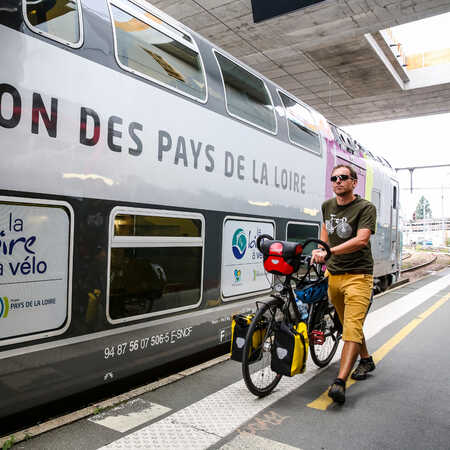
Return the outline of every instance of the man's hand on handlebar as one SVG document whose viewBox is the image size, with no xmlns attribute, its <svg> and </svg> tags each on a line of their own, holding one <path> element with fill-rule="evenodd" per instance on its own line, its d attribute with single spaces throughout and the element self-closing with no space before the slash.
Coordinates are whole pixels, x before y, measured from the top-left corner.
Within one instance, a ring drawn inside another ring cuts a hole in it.
<svg viewBox="0 0 450 450">
<path fill-rule="evenodd" d="M 312 251 L 312 253 L 311 264 L 318 263 L 325 263 L 326 258 L 327 256 L 327 252 L 323 249 L 316 249 Z"/>
</svg>

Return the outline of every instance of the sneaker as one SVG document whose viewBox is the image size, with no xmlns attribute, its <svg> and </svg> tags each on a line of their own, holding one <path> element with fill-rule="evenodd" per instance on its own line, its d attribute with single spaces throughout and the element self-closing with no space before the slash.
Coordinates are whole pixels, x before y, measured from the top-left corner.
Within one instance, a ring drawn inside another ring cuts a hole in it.
<svg viewBox="0 0 450 450">
<path fill-rule="evenodd" d="M 376 367 L 371 356 L 368 358 L 360 359 L 359 363 L 357 367 L 354 371 L 351 376 L 352 379 L 357 380 L 363 380 L 367 378 L 367 373 L 373 371 Z"/>
<path fill-rule="evenodd" d="M 328 393 L 328 396 L 333 399 L 336 403 L 343 404 L 345 401 L 345 390 L 346 390 L 344 381 L 338 378 L 336 378 L 334 382 L 331 386 Z"/>
</svg>

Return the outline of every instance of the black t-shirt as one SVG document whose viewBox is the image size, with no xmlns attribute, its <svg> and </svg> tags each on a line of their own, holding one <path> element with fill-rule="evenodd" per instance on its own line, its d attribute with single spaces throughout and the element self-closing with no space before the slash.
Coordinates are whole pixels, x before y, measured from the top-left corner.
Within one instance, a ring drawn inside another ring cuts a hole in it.
<svg viewBox="0 0 450 450">
<path fill-rule="evenodd" d="M 322 208 L 323 219 L 328 233 L 330 247 L 334 247 L 356 237 L 358 229 L 369 229 L 373 235 L 376 230 L 376 208 L 372 203 L 356 195 L 356 198 L 351 203 L 342 206 L 337 204 L 336 198 L 330 199 L 323 203 Z M 370 240 L 368 245 L 361 249 L 352 253 L 341 255 L 334 255 L 326 262 L 328 271 L 332 274 L 354 273 L 359 274 L 373 274 L 373 259 L 371 250 Z"/>
</svg>

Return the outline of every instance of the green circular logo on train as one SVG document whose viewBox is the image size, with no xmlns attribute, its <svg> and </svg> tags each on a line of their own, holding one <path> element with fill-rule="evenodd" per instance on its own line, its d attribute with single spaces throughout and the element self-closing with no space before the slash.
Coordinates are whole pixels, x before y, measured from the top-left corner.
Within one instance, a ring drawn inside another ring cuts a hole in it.
<svg viewBox="0 0 450 450">
<path fill-rule="evenodd" d="M 245 254 L 247 247 L 247 239 L 243 229 L 242 228 L 238 228 L 235 232 L 232 239 L 232 249 L 234 256 L 238 259 L 242 259 Z"/>
</svg>

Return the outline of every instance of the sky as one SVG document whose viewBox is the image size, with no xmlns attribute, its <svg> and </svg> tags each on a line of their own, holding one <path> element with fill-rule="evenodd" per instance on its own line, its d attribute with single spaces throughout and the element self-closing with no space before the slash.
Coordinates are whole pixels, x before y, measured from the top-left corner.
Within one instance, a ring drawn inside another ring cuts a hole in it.
<svg viewBox="0 0 450 450">
<path fill-rule="evenodd" d="M 397 39 L 402 45 L 403 51 L 407 55 L 435 50 L 450 48 L 450 33 L 448 32 L 450 21 L 450 13 L 447 13 L 391 28 L 392 31 Z"/>
<path fill-rule="evenodd" d="M 448 164 L 449 167 L 429 169 L 416 169 L 413 174 L 413 193 L 410 192 L 410 176 L 409 171 L 399 171 L 398 176 L 400 184 L 400 212 L 403 219 L 410 220 L 419 200 L 422 195 L 430 202 L 433 218 L 450 217 L 450 142 L 448 135 L 450 124 L 450 114 L 440 114 L 392 121 L 380 122 L 343 127 L 354 138 L 370 151 L 385 158 L 395 168 L 403 167 Z"/>
</svg>

